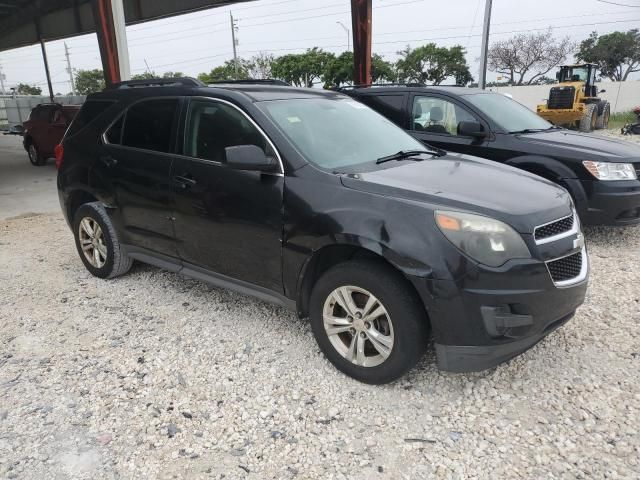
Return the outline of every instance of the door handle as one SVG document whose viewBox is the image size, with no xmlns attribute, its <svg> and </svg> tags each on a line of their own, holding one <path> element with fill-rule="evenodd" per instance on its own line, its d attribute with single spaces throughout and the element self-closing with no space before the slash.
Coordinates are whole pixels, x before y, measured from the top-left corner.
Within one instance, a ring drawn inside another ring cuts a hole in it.
<svg viewBox="0 0 640 480">
<path fill-rule="evenodd" d="M 117 165 L 118 161 L 110 155 L 103 155 L 99 157 L 99 160 L 108 167 L 112 167 L 116 165 Z"/>
<path fill-rule="evenodd" d="M 190 173 L 183 173 L 185 174 L 174 176 L 173 179 L 174 183 L 181 188 L 186 189 L 190 187 L 195 186 L 197 182 Z"/>
</svg>

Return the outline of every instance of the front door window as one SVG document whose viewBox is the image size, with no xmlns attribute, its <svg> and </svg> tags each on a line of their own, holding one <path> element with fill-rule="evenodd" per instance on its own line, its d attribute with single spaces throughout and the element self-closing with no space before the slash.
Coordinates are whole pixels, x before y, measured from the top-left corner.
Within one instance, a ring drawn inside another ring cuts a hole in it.
<svg viewBox="0 0 640 480">
<path fill-rule="evenodd" d="M 477 122 L 478 120 L 464 108 L 452 102 L 439 97 L 421 96 L 416 96 L 413 105 L 412 128 L 414 131 L 432 133 L 446 135 L 457 135 L 457 129 L 460 122 L 465 121 Z"/>
</svg>

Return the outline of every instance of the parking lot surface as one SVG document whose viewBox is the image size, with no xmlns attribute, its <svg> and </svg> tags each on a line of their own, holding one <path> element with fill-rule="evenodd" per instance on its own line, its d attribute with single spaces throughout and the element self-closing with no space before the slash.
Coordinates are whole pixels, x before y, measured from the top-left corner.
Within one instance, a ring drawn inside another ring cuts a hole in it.
<svg viewBox="0 0 640 480">
<path fill-rule="evenodd" d="M 428 352 L 418 368 L 396 383 L 382 387 L 363 385 L 337 372 L 320 354 L 307 322 L 280 308 L 138 263 L 125 277 L 107 281 L 91 277 L 78 258 L 71 233 L 59 213 L 24 214 L 0 223 L 0 478 L 36 479 L 197 478 L 254 479 L 368 479 L 637 478 L 640 471 L 640 228 L 586 230 L 592 273 L 587 300 L 572 320 L 529 351 L 505 365 L 479 374 L 450 374 L 437 371 L 433 354 Z"/>
<path fill-rule="evenodd" d="M 39 167 L 32 166 L 22 145 L 22 137 L 18 136 L 0 134 L 0 219 L 32 213 L 58 212 L 60 208 L 56 190 L 56 171 L 53 159 L 49 160 L 46 165 Z"/>
</svg>

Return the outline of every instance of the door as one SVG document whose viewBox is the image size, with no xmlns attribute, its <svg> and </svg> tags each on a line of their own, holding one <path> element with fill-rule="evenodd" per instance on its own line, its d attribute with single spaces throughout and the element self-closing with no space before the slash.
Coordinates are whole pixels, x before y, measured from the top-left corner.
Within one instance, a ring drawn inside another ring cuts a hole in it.
<svg viewBox="0 0 640 480">
<path fill-rule="evenodd" d="M 68 126 L 68 122 L 64 116 L 62 107 L 58 107 L 52 111 L 48 121 L 48 125 L 45 142 L 43 144 L 43 153 L 53 156 L 55 147 L 61 140 Z"/>
<path fill-rule="evenodd" d="M 435 95 L 414 95 L 412 103 L 411 132 L 414 137 L 423 142 L 450 151 L 484 157 L 483 152 L 488 140 L 458 135 L 458 126 L 460 122 L 465 121 L 480 123 L 485 129 L 489 128 L 478 118 L 465 107 L 458 103 L 444 97 Z"/>
<path fill-rule="evenodd" d="M 29 133 L 35 144 L 40 154 L 46 157 L 50 153 L 47 148 L 47 141 L 49 130 L 50 118 L 51 120 L 54 105 L 37 105 L 32 111 L 29 118 Z"/>
<path fill-rule="evenodd" d="M 267 155 L 277 156 L 275 150 L 264 134 L 246 114 L 228 102 L 211 99 L 192 99 L 186 113 L 183 155 L 175 159 L 172 170 L 175 226 L 178 252 L 184 262 L 227 276 L 282 293 L 281 250 L 282 226 L 282 208 L 284 177 L 282 173 L 265 173 L 230 169 L 225 166 L 225 147 L 240 145 L 258 145 Z"/>
<path fill-rule="evenodd" d="M 111 126 L 104 135 L 105 144 L 96 166 L 110 183 L 118 208 L 116 221 L 120 222 L 124 236 L 123 243 L 141 247 L 160 254 L 177 257 L 171 210 L 171 193 L 170 174 L 175 142 L 175 132 L 178 125 L 180 98 L 155 98 L 138 102 L 129 107 Z"/>
</svg>

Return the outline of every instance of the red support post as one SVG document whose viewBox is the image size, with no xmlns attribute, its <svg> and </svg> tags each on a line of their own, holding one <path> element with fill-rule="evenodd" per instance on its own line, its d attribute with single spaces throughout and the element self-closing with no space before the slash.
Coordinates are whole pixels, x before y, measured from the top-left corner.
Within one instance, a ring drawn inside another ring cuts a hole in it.
<svg viewBox="0 0 640 480">
<path fill-rule="evenodd" d="M 352 22 L 354 53 L 354 83 L 357 85 L 371 85 L 372 28 L 372 0 L 351 0 Z"/>
<path fill-rule="evenodd" d="M 97 36 L 106 84 L 110 85 L 121 81 L 121 76 L 118 56 L 118 52 L 111 0 L 93 0 L 92 3 Z"/>
</svg>

